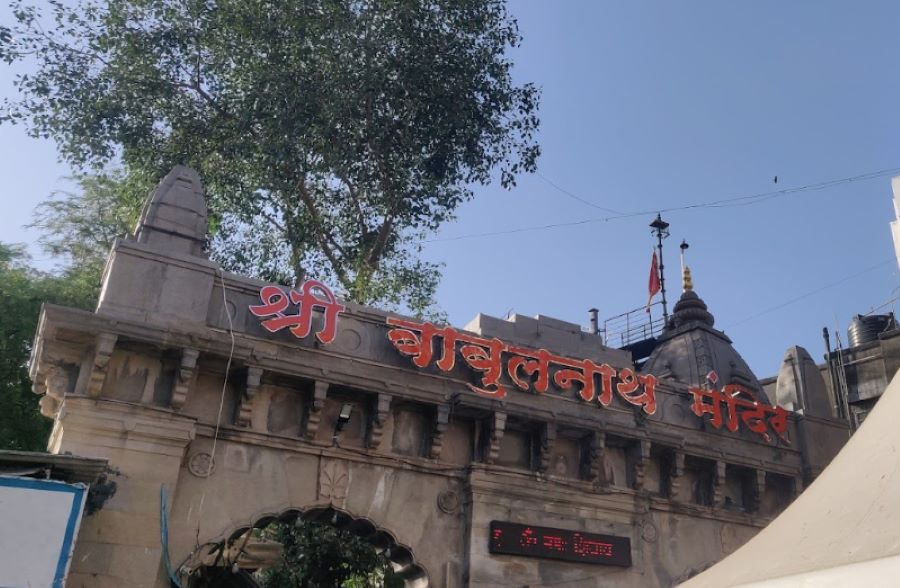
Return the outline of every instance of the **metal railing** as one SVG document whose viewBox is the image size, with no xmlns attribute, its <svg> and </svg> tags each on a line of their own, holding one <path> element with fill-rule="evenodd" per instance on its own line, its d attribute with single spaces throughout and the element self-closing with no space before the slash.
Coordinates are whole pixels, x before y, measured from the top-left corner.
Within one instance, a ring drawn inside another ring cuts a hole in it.
<svg viewBox="0 0 900 588">
<path fill-rule="evenodd" d="M 655 302 L 650 307 L 650 312 L 647 312 L 647 307 L 640 307 L 619 315 L 611 317 L 605 320 L 601 332 L 605 345 L 620 348 L 661 335 L 664 324 L 664 319 L 660 312 L 661 302 Z M 654 318 L 654 310 L 656 310 L 656 318 Z"/>
</svg>

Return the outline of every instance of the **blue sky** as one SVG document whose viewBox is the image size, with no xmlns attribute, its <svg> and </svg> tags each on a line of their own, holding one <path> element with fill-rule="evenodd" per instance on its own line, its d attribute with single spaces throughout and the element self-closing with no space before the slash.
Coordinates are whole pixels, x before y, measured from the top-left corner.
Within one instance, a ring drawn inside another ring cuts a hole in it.
<svg viewBox="0 0 900 588">
<path fill-rule="evenodd" d="M 509 311 L 586 323 L 588 307 L 598 307 L 602 319 L 644 304 L 652 239 L 647 226 L 653 215 L 487 237 L 447 240 L 460 236 L 609 216 L 558 191 L 547 180 L 599 206 L 625 212 L 663 209 L 821 182 L 900 166 L 900 78 L 895 71 L 900 52 L 900 2 L 761 1 L 747 2 L 555 2 L 516 0 L 509 3 L 525 38 L 513 55 L 518 79 L 543 87 L 540 176 L 522 177 L 516 190 L 485 187 L 424 248 L 425 257 L 446 264 L 438 300 L 454 324 L 462 326 L 479 311 L 501 317 Z M 804 345 L 816 359 L 823 355 L 822 326 L 845 328 L 853 314 L 866 312 L 898 295 L 898 274 L 888 224 L 893 217 L 889 176 L 773 198 L 754 206 L 698 209 L 665 213 L 671 227 L 666 259 L 670 306 L 678 296 L 677 245 L 686 238 L 695 288 L 758 376 L 773 375 L 789 345 Z M 65 188 L 68 169 L 57 163 L 52 143 L 28 139 L 20 128 L 0 127 L 0 171 L 5 180 L 0 240 L 33 243 L 36 235 L 23 229 L 35 204 L 55 189 Z M 0 66 L 0 93 L 11 93 L 11 71 Z M 41 264 L 53 264 L 37 249 L 32 250 Z"/>
</svg>

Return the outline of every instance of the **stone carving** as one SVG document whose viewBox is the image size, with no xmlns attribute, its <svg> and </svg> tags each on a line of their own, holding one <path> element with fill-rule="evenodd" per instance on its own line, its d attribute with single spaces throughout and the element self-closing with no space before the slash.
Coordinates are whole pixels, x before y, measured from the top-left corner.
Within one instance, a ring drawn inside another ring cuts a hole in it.
<svg viewBox="0 0 900 588">
<path fill-rule="evenodd" d="M 557 432 L 556 425 L 552 423 L 546 423 L 541 427 L 540 436 L 540 441 L 538 467 L 539 471 L 546 472 L 549 470 L 553 447 Z"/>
<path fill-rule="evenodd" d="M 651 444 L 649 440 L 644 439 L 639 441 L 632 446 L 630 451 L 631 455 L 632 481 L 633 488 L 638 491 L 644 490 L 646 463 L 650 457 L 650 452 Z"/>
<path fill-rule="evenodd" d="M 109 333 L 101 333 L 97 335 L 94 356 L 90 366 L 90 375 L 87 386 L 87 395 L 94 398 L 99 397 L 103 387 L 107 373 L 107 368 L 117 340 L 117 335 Z"/>
<path fill-rule="evenodd" d="M 757 512 L 760 510 L 765 492 L 766 474 L 765 470 L 755 470 L 754 482 L 751 494 L 751 501 L 750 508 L 752 512 Z"/>
<path fill-rule="evenodd" d="M 391 394 L 379 393 L 377 399 L 376 409 L 370 418 L 368 433 L 367 447 L 371 449 L 378 449 L 381 443 L 385 425 L 390 415 L 390 406 L 392 398 Z"/>
<path fill-rule="evenodd" d="M 362 340 L 360 333 L 353 329 L 349 328 L 342 328 L 338 334 L 334 345 L 341 350 L 349 352 L 356 351 L 361 346 Z"/>
<path fill-rule="evenodd" d="M 322 381 L 316 381 L 314 385 L 314 392 L 312 404 L 310 404 L 305 435 L 307 440 L 314 440 L 317 434 L 321 417 L 321 413 L 325 405 L 329 383 Z"/>
<path fill-rule="evenodd" d="M 182 352 L 180 364 L 176 377 L 171 402 L 172 409 L 176 411 L 180 410 L 184 405 L 186 401 L 192 379 L 196 370 L 197 362 L 199 355 L 199 351 L 195 349 L 185 348 Z"/>
<path fill-rule="evenodd" d="M 47 418 L 55 419 L 59 413 L 61 402 L 58 400 L 48 395 L 45 395 L 40 398 L 39 403 L 40 413 Z"/>
<path fill-rule="evenodd" d="M 679 451 L 675 451 L 672 457 L 671 468 L 669 474 L 669 498 L 673 500 L 678 500 L 681 488 L 681 482 L 683 478 L 685 466 L 685 454 Z"/>
<path fill-rule="evenodd" d="M 713 507 L 716 508 L 721 507 L 723 503 L 726 480 L 726 463 L 722 461 L 715 461 L 715 470 L 713 480 Z"/>
<path fill-rule="evenodd" d="M 657 527 L 649 520 L 645 520 L 641 527 L 641 538 L 645 541 L 651 543 L 657 541 L 659 535 Z"/>
<path fill-rule="evenodd" d="M 439 405 L 437 408 L 435 424 L 431 439 L 429 451 L 429 457 L 432 459 L 440 459 L 443 442 L 443 436 L 449 425 L 450 406 L 446 405 Z"/>
<path fill-rule="evenodd" d="M 203 478 L 210 476 L 215 471 L 215 461 L 211 454 L 206 452 L 197 452 L 191 456 L 188 462 L 188 470 L 195 476 Z"/>
<path fill-rule="evenodd" d="M 569 464 L 568 459 L 565 455 L 557 454 L 553 460 L 552 469 L 552 473 L 559 476 L 566 476 L 569 470 Z"/>
<path fill-rule="evenodd" d="M 439 509 L 443 512 L 449 514 L 453 514 L 459 509 L 461 501 L 458 493 L 453 490 L 444 490 L 438 495 L 437 504 Z"/>
<path fill-rule="evenodd" d="M 332 505 L 341 506 L 346 498 L 349 484 L 349 467 L 346 461 L 328 460 L 322 460 L 320 463 L 319 476 L 319 500 L 327 499 Z"/>
<path fill-rule="evenodd" d="M 242 395 L 237 417 L 236 422 L 236 426 L 248 428 L 251 426 L 254 399 L 258 390 L 263 372 L 261 368 L 255 367 L 251 367 L 247 369 L 245 390 Z"/>
<path fill-rule="evenodd" d="M 33 391 L 42 396 L 39 402 L 40 410 L 42 415 L 49 418 L 55 418 L 59 411 L 62 402 L 66 394 L 69 390 L 69 379 L 61 369 L 53 367 L 46 374 L 38 373 L 33 384 Z"/>
<path fill-rule="evenodd" d="M 505 431 L 505 426 L 507 418 L 507 414 L 503 412 L 494 412 L 490 422 L 489 441 L 486 461 L 490 464 L 494 464 L 499 456 L 500 448 L 500 444 Z"/>
<path fill-rule="evenodd" d="M 582 465 L 585 478 L 599 486 L 606 486 L 612 483 L 612 473 L 607 462 L 605 452 L 605 445 L 606 437 L 604 433 L 600 432 L 593 432 L 587 441 L 588 445 L 585 459 Z"/>
</svg>

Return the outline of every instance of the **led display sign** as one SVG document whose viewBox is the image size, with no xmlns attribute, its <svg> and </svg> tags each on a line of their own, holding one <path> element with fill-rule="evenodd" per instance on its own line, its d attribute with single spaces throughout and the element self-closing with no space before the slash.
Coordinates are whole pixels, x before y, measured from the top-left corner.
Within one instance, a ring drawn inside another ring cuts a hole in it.
<svg viewBox="0 0 900 588">
<path fill-rule="evenodd" d="M 632 564 L 629 538 L 505 522 L 492 521 L 490 528 L 489 552 L 493 554 L 504 554 L 555 559 L 582 563 L 628 567 Z"/>
</svg>

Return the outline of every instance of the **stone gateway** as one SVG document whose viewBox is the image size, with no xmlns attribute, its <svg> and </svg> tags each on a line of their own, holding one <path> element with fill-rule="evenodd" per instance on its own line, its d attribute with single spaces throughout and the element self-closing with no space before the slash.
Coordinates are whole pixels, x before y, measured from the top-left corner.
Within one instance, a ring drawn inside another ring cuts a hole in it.
<svg viewBox="0 0 900 588">
<path fill-rule="evenodd" d="M 642 365 L 576 325 L 541 316 L 500 319 L 480 315 L 462 329 L 439 326 L 335 299 L 322 282 L 287 288 L 223 272 L 205 253 L 207 222 L 202 185 L 193 170 L 176 167 L 153 192 L 133 236 L 118 242 L 111 251 L 96 312 L 45 305 L 34 345 L 31 373 L 44 415 L 55 420 L 48 450 L 105 459 L 115 473 L 116 492 L 80 525 L 68 587 L 165 587 L 171 573 L 187 586 L 189 572 L 205 565 L 239 570 L 261 546 L 250 540 L 249 529 L 299 517 L 324 521 L 352 531 L 386 553 L 409 587 L 572 586 L 671 586 L 712 565 L 756 534 L 814 478 L 847 440 L 847 425 L 829 414 L 780 413 L 692 288 L 684 292 L 652 356 Z"/>
</svg>

